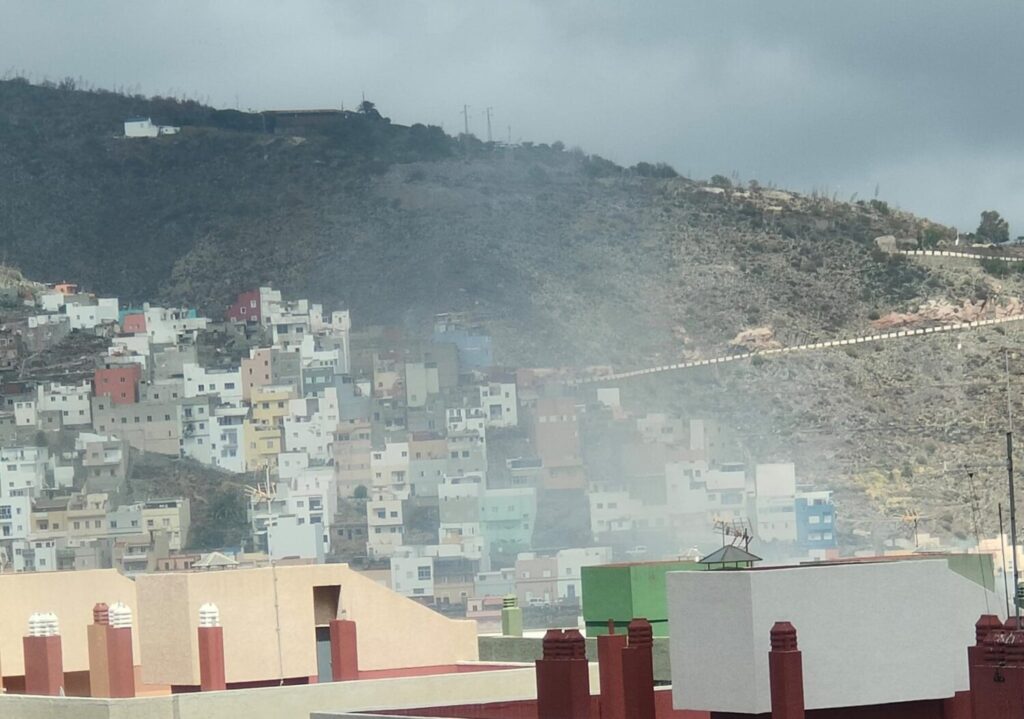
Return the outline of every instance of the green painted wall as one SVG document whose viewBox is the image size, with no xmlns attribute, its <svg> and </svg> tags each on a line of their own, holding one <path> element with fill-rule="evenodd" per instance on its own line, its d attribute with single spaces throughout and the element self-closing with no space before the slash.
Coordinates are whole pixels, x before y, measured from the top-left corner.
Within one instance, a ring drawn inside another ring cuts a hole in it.
<svg viewBox="0 0 1024 719">
<path fill-rule="evenodd" d="M 994 564 L 992 554 L 959 554 L 947 556 L 947 564 L 952 571 L 981 585 L 990 591 L 995 591 L 995 583 Z"/>
<path fill-rule="evenodd" d="M 643 617 L 651 621 L 655 636 L 668 636 L 666 586 L 665 574 L 674 571 L 702 571 L 705 567 L 695 562 L 671 561 L 628 564 L 604 565 L 582 568 L 582 607 L 587 636 L 597 636 L 607 633 L 607 619 L 615 620 L 616 627 L 624 631 L 630 620 L 637 617 Z"/>
</svg>

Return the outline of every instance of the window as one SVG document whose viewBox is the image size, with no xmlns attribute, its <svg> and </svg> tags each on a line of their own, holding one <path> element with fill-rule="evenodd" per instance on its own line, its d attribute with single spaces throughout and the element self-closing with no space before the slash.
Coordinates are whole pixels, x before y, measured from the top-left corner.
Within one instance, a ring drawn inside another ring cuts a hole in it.
<svg viewBox="0 0 1024 719">
<path fill-rule="evenodd" d="M 422 581 L 429 580 L 431 579 L 431 573 L 432 575 L 431 567 L 427 566 L 418 567 L 418 579 Z"/>
<path fill-rule="evenodd" d="M 12 518 L 11 509 L 11 505 L 0 505 L 0 519 L 4 519 L 9 520 Z"/>
</svg>

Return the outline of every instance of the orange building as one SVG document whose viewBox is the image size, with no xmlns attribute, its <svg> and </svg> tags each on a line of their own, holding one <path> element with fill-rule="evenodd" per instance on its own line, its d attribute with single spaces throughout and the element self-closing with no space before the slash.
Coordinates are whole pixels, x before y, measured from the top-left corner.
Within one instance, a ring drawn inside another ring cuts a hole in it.
<svg viewBox="0 0 1024 719">
<path fill-rule="evenodd" d="M 572 397 L 539 397 L 534 411 L 531 432 L 534 449 L 548 471 L 545 489 L 582 489 L 585 484 L 576 403 Z"/>
</svg>

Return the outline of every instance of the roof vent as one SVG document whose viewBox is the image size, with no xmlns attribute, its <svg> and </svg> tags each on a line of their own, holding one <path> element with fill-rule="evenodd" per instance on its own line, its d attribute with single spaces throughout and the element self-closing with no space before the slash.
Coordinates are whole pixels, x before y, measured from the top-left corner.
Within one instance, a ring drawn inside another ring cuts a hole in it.
<svg viewBox="0 0 1024 719">
<path fill-rule="evenodd" d="M 55 614 L 51 613 L 34 613 L 29 617 L 28 628 L 29 637 L 47 637 L 59 635 L 59 627 L 58 620 Z"/>
<path fill-rule="evenodd" d="M 212 603 L 205 603 L 199 607 L 199 627 L 206 627 L 208 628 L 220 626 L 220 615 L 218 607 Z"/>
</svg>

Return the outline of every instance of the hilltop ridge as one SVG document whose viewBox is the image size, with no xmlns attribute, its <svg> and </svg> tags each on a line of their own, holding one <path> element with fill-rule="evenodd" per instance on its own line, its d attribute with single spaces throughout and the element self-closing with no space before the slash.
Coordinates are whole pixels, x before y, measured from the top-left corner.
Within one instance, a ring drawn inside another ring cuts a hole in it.
<svg viewBox="0 0 1024 719">
<path fill-rule="evenodd" d="M 714 356 L 757 336 L 782 345 L 868 334 L 883 316 L 912 316 L 922 307 L 959 307 L 975 301 L 987 312 L 1024 295 L 1019 274 L 997 277 L 981 268 L 935 265 L 881 251 L 874 238 L 888 234 L 924 245 L 951 240 L 953 231 L 880 202 L 849 202 L 716 179 L 714 184 L 678 177 L 668 166 L 644 163 L 628 169 L 581 150 L 526 143 L 512 147 L 445 135 L 438 127 L 394 125 L 375 109 L 302 118 L 276 117 L 268 128 L 265 115 L 216 110 L 194 103 L 45 87 L 10 80 L 0 84 L 0 242 L 5 260 L 39 281 L 71 279 L 96 292 L 189 304 L 217 317 L 236 293 L 261 283 L 352 310 L 356 324 L 387 323 L 421 328 L 437 312 L 468 311 L 490 328 L 499 362 L 520 366 L 609 364 L 625 369 Z M 914 339 L 896 346 L 866 347 L 636 382 L 625 390 L 631 401 L 723 418 L 758 456 L 794 456 L 805 479 L 847 489 L 846 499 L 867 516 L 890 513 L 891 490 L 943 507 L 944 529 L 962 532 L 968 518 L 947 495 L 948 467 L 987 462 L 998 448 L 999 386 L 993 381 L 1003 350 L 1018 347 L 1022 331 L 1010 325 L 955 339 Z M 183 127 L 180 134 L 147 140 L 122 138 L 121 122 L 134 114 Z"/>
</svg>

